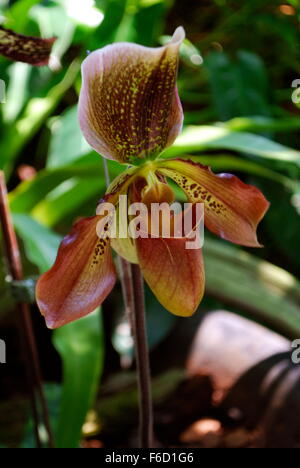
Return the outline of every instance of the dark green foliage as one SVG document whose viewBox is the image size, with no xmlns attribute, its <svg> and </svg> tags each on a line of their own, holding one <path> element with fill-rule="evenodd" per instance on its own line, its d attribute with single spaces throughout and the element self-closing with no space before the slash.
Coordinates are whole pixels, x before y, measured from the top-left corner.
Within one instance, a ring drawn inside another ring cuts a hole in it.
<svg viewBox="0 0 300 468">
<path fill-rule="evenodd" d="M 94 8 L 84 0 L 80 3 L 69 0 L 19 0 L 14 2 L 2 1 L 0 12 L 6 19 L 5 26 L 21 33 L 48 37 L 57 36 L 54 52 L 61 64 L 37 69 L 0 58 L 0 78 L 6 82 L 6 103 L 0 104 L 0 168 L 6 172 L 15 226 L 21 241 L 26 274 L 33 275 L 47 270 L 54 260 L 59 242 L 76 218 L 94 214 L 96 204 L 106 191 L 102 159 L 88 146 L 81 135 L 77 119 L 77 103 L 80 86 L 80 64 L 87 52 L 115 41 L 132 41 L 148 46 L 160 46 L 180 23 L 185 27 L 188 40 L 183 44 L 178 81 L 180 95 L 184 107 L 186 128 L 173 146 L 164 153 L 164 157 L 188 157 L 209 165 L 217 172 L 233 171 L 244 180 L 260 187 L 271 203 L 271 208 L 259 230 L 259 237 L 265 245 L 264 249 L 245 253 L 241 247 L 229 247 L 219 240 L 208 240 L 205 247 L 208 293 L 222 305 L 231 304 L 234 310 L 289 336 L 299 336 L 300 310 L 300 258 L 299 249 L 300 227 L 300 140 L 299 133 L 300 123 L 299 104 L 292 102 L 292 81 L 300 77 L 299 23 L 300 9 L 296 0 L 285 2 L 291 10 L 282 10 L 280 1 L 263 0 L 249 0 L 241 2 L 234 0 L 175 1 L 149 0 L 96 0 Z M 61 447 L 75 447 L 79 445 L 82 425 L 89 409 L 94 405 L 106 351 L 112 336 L 115 341 L 111 310 L 123 311 L 120 296 L 116 290 L 104 307 L 106 341 L 98 310 L 89 317 L 54 332 L 53 343 L 60 356 L 63 368 L 61 385 L 47 391 L 53 414 L 57 444 Z M 167 314 L 147 291 L 148 332 L 152 349 L 172 333 L 173 326 L 178 319 Z M 1 264 L 0 286 L 1 298 L 0 319 L 6 327 L 13 327 L 13 306 L 9 296 Z M 34 178 L 22 182 L 19 177 L 21 165 L 29 165 L 37 172 Z M 118 175 L 123 168 L 110 161 L 109 166 L 111 177 Z M 21 430 L 18 424 L 14 440 L 19 442 Z M 32 446 L 32 440 L 28 436 L 22 446 Z M 8 442 L 0 430 L 0 444 Z M 60 380 L 60 374 L 55 370 L 55 379 Z"/>
</svg>

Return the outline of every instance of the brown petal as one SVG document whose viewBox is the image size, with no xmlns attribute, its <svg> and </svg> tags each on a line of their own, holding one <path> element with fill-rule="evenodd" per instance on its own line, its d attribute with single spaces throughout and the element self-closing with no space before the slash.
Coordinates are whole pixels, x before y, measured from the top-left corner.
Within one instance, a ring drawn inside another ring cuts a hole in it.
<svg viewBox="0 0 300 468">
<path fill-rule="evenodd" d="M 139 262 L 144 278 L 161 304 L 169 311 L 174 314 L 180 316 L 191 316 L 196 310 L 203 296 L 205 283 L 205 277 L 202 253 L 201 249 L 193 250 L 186 249 L 186 238 L 138 238 L 136 242 L 138 254 Z"/>
<path fill-rule="evenodd" d="M 33 65 L 38 66 L 47 65 L 50 57 L 52 46 L 56 38 L 52 38 L 46 39 L 18 34 L 11 30 L 0 27 L 0 53 L 11 60 L 24 62 Z"/>
<path fill-rule="evenodd" d="M 75 224 L 71 232 L 61 243 L 55 263 L 51 269 L 40 277 L 37 284 L 36 292 L 37 302 L 41 312 L 45 317 L 48 328 L 56 328 L 75 320 L 91 312 L 103 302 L 115 284 L 116 275 L 108 239 L 101 239 L 97 236 L 96 229 L 99 217 L 95 217 L 83 219 Z"/>
<path fill-rule="evenodd" d="M 116 43 L 95 51 L 86 58 L 82 65 L 82 72 L 83 82 L 79 102 L 79 118 L 81 129 L 88 143 L 98 152 L 107 158 L 132 163 L 137 159 L 156 156 L 165 148 L 172 144 L 181 129 L 183 114 L 176 87 L 176 80 L 179 48 L 184 38 L 184 28 L 177 28 L 170 43 L 165 46 L 157 48 L 151 48 L 129 43 Z"/>
<path fill-rule="evenodd" d="M 235 243 L 251 247 L 259 247 L 256 234 L 257 225 L 263 217 L 269 206 L 268 202 L 260 191 L 255 187 L 244 183 L 232 174 L 222 174 L 216 175 L 206 166 L 187 160 L 176 159 L 178 160 L 167 160 L 159 162 L 161 172 L 175 181 L 185 192 L 190 202 L 202 202 L 205 206 L 205 225 L 214 233 L 225 239 Z"/>
</svg>

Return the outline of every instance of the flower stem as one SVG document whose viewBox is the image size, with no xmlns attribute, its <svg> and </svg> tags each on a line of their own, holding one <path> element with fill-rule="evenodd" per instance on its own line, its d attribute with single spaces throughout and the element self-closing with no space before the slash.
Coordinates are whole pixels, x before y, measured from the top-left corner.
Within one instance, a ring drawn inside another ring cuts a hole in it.
<svg viewBox="0 0 300 468">
<path fill-rule="evenodd" d="M 120 256 L 118 256 L 118 268 L 120 280 L 121 282 L 123 299 L 125 307 L 125 314 L 128 322 L 130 326 L 131 332 L 134 336 L 134 316 L 133 318 L 134 312 L 134 295 L 132 279 L 131 264 L 126 260 Z"/>
<path fill-rule="evenodd" d="M 41 373 L 31 316 L 30 309 L 26 303 L 22 302 L 17 304 L 20 314 L 20 322 L 18 319 L 18 324 L 21 337 L 24 343 L 25 351 L 25 362 L 26 372 L 30 395 L 34 425 L 34 430 L 37 447 L 41 447 L 42 445 L 39 434 L 39 430 L 38 399 L 40 404 L 44 424 L 48 437 L 48 444 L 50 448 L 54 447 L 54 443 L 50 425 L 49 414 L 46 401 L 43 390 Z M 9 273 L 12 279 L 19 281 L 23 279 L 23 272 L 19 248 L 9 208 L 4 173 L 0 170 L 0 222 L 3 234 L 3 240 L 5 252 L 5 257 Z"/>
<path fill-rule="evenodd" d="M 134 332 L 136 359 L 138 378 L 139 390 L 140 428 L 140 448 L 151 448 L 153 443 L 153 414 L 151 388 L 151 380 L 149 354 L 147 339 L 145 309 L 143 280 L 139 266 L 135 264 L 131 265 L 134 299 L 134 312 L 133 316 L 134 320 Z"/>
<path fill-rule="evenodd" d="M 118 255 L 118 260 L 123 297 L 127 318 L 134 338 L 139 391 L 139 415 L 140 419 L 139 426 L 139 442 L 141 448 L 151 448 L 153 441 L 153 415 L 151 389 L 151 380 L 148 345 L 147 341 L 145 311 L 144 293 L 143 280 L 139 266 L 134 264 L 131 264 L 123 258 Z M 107 162 L 103 157 L 103 163 L 106 182 L 107 187 L 110 183 L 110 177 Z"/>
</svg>

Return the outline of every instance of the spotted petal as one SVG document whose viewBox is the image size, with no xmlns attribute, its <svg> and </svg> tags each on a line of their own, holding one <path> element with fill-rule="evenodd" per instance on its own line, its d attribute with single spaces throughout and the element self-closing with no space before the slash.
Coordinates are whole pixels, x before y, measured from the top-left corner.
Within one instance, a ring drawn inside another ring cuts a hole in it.
<svg viewBox="0 0 300 468">
<path fill-rule="evenodd" d="M 99 306 L 110 292 L 114 285 L 116 276 L 108 240 L 97 237 L 96 228 L 99 217 L 94 217 L 84 219 L 75 224 L 71 232 L 61 243 L 55 263 L 51 269 L 39 278 L 36 290 L 37 302 L 41 312 L 45 317 L 48 328 L 56 328 L 90 313 Z"/>
<path fill-rule="evenodd" d="M 130 43 L 116 43 L 95 51 L 86 58 L 82 65 L 82 75 L 83 81 L 79 101 L 79 120 L 81 129 L 88 143 L 99 153 L 107 158 L 132 163 L 136 160 L 157 155 L 165 148 L 172 144 L 181 129 L 183 116 L 181 106 L 176 87 L 176 80 L 179 48 L 184 38 L 184 31 L 181 27 L 176 30 L 170 43 L 165 46 L 157 48 L 150 48 Z"/>
<path fill-rule="evenodd" d="M 238 244 L 253 247 L 259 247 L 256 234 L 257 225 L 263 217 L 269 206 L 268 202 L 260 191 L 255 187 L 244 183 L 236 177 L 230 174 L 215 174 L 206 166 L 191 161 L 178 159 L 176 160 L 170 160 L 160 161 L 160 171 L 166 176 L 174 180 L 186 193 L 190 202 L 202 202 L 205 206 L 205 225 L 214 233 L 225 239 Z"/>
<path fill-rule="evenodd" d="M 186 238 L 140 238 L 136 240 L 139 262 L 144 278 L 161 304 L 169 311 L 174 314 L 180 316 L 191 316 L 196 310 L 203 296 L 205 283 L 205 278 L 203 261 L 201 249 L 193 250 L 186 249 Z"/>
<path fill-rule="evenodd" d="M 48 64 L 52 46 L 55 40 L 55 38 L 46 39 L 18 34 L 11 30 L 1 27 L 0 28 L 0 53 L 6 57 L 15 61 L 21 61 L 32 65 L 39 66 Z"/>
</svg>

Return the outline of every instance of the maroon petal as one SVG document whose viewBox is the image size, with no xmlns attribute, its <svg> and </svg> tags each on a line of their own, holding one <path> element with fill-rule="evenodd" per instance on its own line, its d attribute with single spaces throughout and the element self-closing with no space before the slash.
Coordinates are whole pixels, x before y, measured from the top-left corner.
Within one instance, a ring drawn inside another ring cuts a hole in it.
<svg viewBox="0 0 300 468">
<path fill-rule="evenodd" d="M 52 38 L 46 39 L 19 34 L 9 29 L 0 27 L 0 53 L 11 60 L 24 62 L 32 65 L 39 66 L 46 65 L 48 64 L 52 46 L 56 38 Z"/>
<path fill-rule="evenodd" d="M 267 211 L 269 204 L 259 189 L 254 186 L 250 185 L 244 183 L 235 176 L 231 174 L 215 174 L 207 167 L 189 160 L 175 159 L 177 160 L 161 160 L 159 170 L 166 176 L 174 180 L 185 192 L 190 202 L 200 202 L 204 203 L 205 213 L 205 224 L 212 232 L 229 241 L 246 246 L 253 247 L 259 247 L 256 231 L 259 223 Z"/>
<path fill-rule="evenodd" d="M 64 238 L 60 246 L 56 260 L 52 268 L 40 277 L 37 284 L 36 293 L 37 301 L 40 311 L 44 315 L 48 328 L 56 328 L 75 320 L 90 313 L 103 302 L 115 284 L 116 275 L 108 239 L 99 239 L 96 230 L 99 217 L 95 217 L 83 219 L 75 224 L 70 234 Z"/>
<path fill-rule="evenodd" d="M 181 129 L 183 117 L 181 104 L 177 94 L 176 82 L 179 48 L 184 38 L 184 28 L 177 28 L 170 43 L 165 46 L 157 48 L 151 48 L 129 43 L 116 43 L 95 51 L 86 58 L 82 65 L 82 72 L 83 82 L 80 94 L 79 105 L 79 118 L 81 129 L 88 143 L 98 152 L 105 157 L 123 162 L 130 162 L 134 164 L 134 160 L 158 155 L 168 146 L 172 144 Z"/>
</svg>

